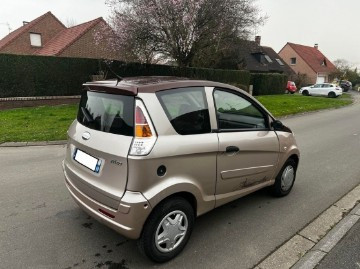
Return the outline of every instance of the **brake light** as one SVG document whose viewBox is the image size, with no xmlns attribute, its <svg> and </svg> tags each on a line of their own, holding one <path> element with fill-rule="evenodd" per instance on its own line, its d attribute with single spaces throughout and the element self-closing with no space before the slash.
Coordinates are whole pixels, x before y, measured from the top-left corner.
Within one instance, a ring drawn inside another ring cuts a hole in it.
<svg viewBox="0 0 360 269">
<path fill-rule="evenodd" d="M 132 143 L 130 151 L 130 155 L 139 156 L 148 155 L 152 149 L 156 141 L 157 137 L 153 126 L 151 122 L 150 118 L 142 101 L 137 99 L 135 103 L 135 136 Z"/>
<path fill-rule="evenodd" d="M 136 106 L 135 115 L 135 136 L 138 137 L 151 137 L 152 135 L 151 129 L 145 116 L 142 110 L 139 106 Z"/>
</svg>

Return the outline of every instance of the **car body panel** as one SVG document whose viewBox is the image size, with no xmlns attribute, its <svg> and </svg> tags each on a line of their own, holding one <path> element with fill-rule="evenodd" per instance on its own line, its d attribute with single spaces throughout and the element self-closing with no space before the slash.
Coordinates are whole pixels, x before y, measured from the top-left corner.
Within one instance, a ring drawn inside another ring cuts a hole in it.
<svg viewBox="0 0 360 269">
<path fill-rule="evenodd" d="M 245 189 L 249 187 L 272 179 L 273 173 L 278 161 L 279 149 L 279 144 L 277 136 L 274 131 L 268 131 L 231 132 L 227 133 L 219 133 L 219 151 L 217 161 L 217 165 L 218 169 L 217 174 L 217 180 L 216 195 L 219 195 L 236 191 L 241 189 Z M 225 149 L 229 146 L 234 146 L 239 148 L 239 151 L 235 153 L 227 153 Z"/>
<path fill-rule="evenodd" d="M 112 208 L 117 208 L 121 198 L 126 190 L 127 176 L 127 155 L 132 141 L 132 137 L 106 133 L 88 128 L 74 120 L 68 131 L 68 143 L 65 160 L 65 169 L 69 176 L 69 180 L 83 192 L 90 197 Z M 77 148 L 88 154 L 101 160 L 101 167 L 99 173 L 94 172 L 81 164 L 74 160 L 74 153 Z M 87 141 L 82 138 L 84 133 L 89 133 L 91 137 Z"/>
<path fill-rule="evenodd" d="M 158 139 L 151 153 L 146 157 L 129 156 L 128 160 L 129 178 L 127 188 L 129 190 L 141 192 L 150 202 L 153 207 L 159 202 L 170 195 L 179 192 L 193 190 L 191 194 L 197 198 L 198 214 L 203 214 L 214 207 L 214 198 L 216 179 L 216 159 L 218 148 L 218 141 L 216 133 L 208 133 L 210 134 L 178 136 L 180 135 L 159 135 Z M 166 174 L 163 176 L 157 176 L 157 168 L 162 165 L 166 166 Z"/>
<path fill-rule="evenodd" d="M 267 186 L 274 184 L 276 176 L 287 159 L 292 155 L 300 157 L 293 134 L 287 127 L 283 131 L 276 131 L 270 126 L 275 117 L 254 98 L 236 87 L 211 81 L 196 81 L 179 78 L 152 77 L 124 79 L 123 81 L 95 82 L 85 84 L 86 90 L 113 94 L 130 95 L 142 101 L 156 133 L 156 142 L 148 155 L 142 156 L 128 155 L 134 137 L 107 133 L 90 129 L 75 120 L 68 132 L 69 137 L 65 159 L 63 165 L 66 185 L 71 195 L 83 210 L 98 220 L 127 237 L 134 239 L 139 237 L 147 218 L 158 204 L 173 195 L 183 195 L 194 198 L 196 215 L 201 215 L 216 207 Z M 206 94 L 206 99 L 210 118 L 211 132 L 202 134 L 184 135 L 178 134 L 169 120 L 155 92 L 186 87 L 203 87 Z M 213 96 L 214 88 L 228 89 L 239 93 L 261 110 L 269 126 L 262 130 L 230 132 L 222 132 L 218 130 L 216 112 Z M 103 160 L 102 166 L 98 174 L 77 163 L 73 158 L 76 148 Z M 230 154 L 224 153 L 227 146 L 238 146 L 239 152 Z M 157 169 L 163 165 L 166 169 L 165 174 L 159 174 Z M 82 138 L 85 131 L 91 135 L 88 140 Z M 113 218 L 101 212 L 100 209 L 109 213 Z"/>
</svg>

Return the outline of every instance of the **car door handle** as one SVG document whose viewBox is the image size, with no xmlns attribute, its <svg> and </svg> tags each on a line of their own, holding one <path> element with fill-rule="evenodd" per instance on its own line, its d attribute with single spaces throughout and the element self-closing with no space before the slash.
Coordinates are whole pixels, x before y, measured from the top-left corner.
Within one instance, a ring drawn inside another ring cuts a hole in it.
<svg viewBox="0 0 360 269">
<path fill-rule="evenodd" d="M 235 153 L 240 151 L 240 149 L 238 147 L 234 146 L 230 146 L 226 147 L 226 153 Z"/>
</svg>

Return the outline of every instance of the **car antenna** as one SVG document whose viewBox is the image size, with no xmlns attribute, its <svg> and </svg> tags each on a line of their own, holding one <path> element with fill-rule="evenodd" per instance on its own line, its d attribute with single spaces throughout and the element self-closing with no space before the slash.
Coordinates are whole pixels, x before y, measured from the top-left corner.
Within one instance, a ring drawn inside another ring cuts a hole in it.
<svg viewBox="0 0 360 269">
<path fill-rule="evenodd" d="M 113 71 L 110 65 L 113 61 L 111 60 L 104 60 L 104 62 L 110 72 L 115 76 L 117 80 L 117 84 L 116 85 L 121 81 L 123 80 L 123 77 L 120 76 Z"/>
</svg>

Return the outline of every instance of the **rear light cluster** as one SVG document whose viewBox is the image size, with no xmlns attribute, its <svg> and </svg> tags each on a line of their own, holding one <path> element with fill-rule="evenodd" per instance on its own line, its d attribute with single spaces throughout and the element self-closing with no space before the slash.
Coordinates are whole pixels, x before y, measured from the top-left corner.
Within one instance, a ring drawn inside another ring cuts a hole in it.
<svg viewBox="0 0 360 269">
<path fill-rule="evenodd" d="M 148 155 L 152 149 L 155 143 L 157 138 L 154 127 L 151 122 L 150 118 L 142 101 L 137 99 L 135 103 L 135 134 L 130 151 L 130 155 L 137 156 L 141 156 Z"/>
</svg>

